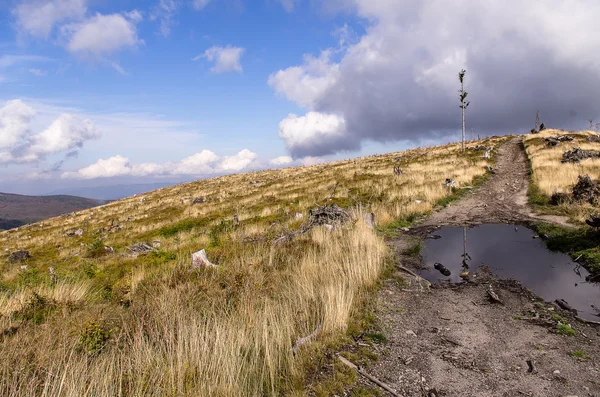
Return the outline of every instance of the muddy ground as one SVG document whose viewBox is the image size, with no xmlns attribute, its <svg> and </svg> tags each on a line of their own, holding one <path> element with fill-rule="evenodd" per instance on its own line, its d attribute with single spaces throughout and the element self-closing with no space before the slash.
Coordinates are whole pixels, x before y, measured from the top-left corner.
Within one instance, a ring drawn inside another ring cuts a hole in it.
<svg viewBox="0 0 600 397">
<path fill-rule="evenodd" d="M 598 328 L 578 321 L 572 314 L 539 299 L 517 282 L 498 280 L 484 268 L 469 283 L 421 288 L 425 281 L 404 273 L 408 285 L 392 280 L 386 281 L 378 297 L 376 315 L 387 341 L 375 347 L 380 357 L 364 370 L 384 382 L 403 396 L 600 396 L 600 336 Z M 516 137 L 505 144 L 498 151 L 495 175 L 478 189 L 457 202 L 432 215 L 407 235 L 393 242 L 404 267 L 417 268 L 420 261 L 402 255 L 402 250 L 408 246 L 410 239 L 438 226 L 501 223 L 527 224 L 538 219 L 566 225 L 566 219 L 559 217 L 536 216 L 527 205 L 526 193 L 529 180 L 528 166 L 520 138 Z M 505 304 L 492 303 L 487 294 L 490 284 Z M 563 323 L 572 325 L 574 335 L 562 335 L 557 328 Z M 532 371 L 527 364 L 530 359 L 535 364 Z M 363 377 L 361 383 L 373 385 Z M 382 389 L 383 395 L 392 395 Z"/>
<path fill-rule="evenodd" d="M 527 204 L 527 191 L 529 183 L 529 167 L 522 143 L 522 138 L 516 137 L 499 147 L 496 157 L 495 174 L 479 188 L 464 197 L 460 200 L 439 211 L 434 213 L 418 226 L 422 228 L 451 225 L 461 226 L 488 223 L 498 223 L 525 224 L 537 221 L 546 221 L 570 227 L 565 217 L 535 214 Z"/>
</svg>

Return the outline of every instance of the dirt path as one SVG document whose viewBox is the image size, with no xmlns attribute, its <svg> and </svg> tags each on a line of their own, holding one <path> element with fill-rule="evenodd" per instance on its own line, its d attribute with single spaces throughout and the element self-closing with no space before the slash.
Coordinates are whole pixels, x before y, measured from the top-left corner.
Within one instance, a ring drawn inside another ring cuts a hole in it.
<svg viewBox="0 0 600 397">
<path fill-rule="evenodd" d="M 380 359 L 366 368 L 367 372 L 382 380 L 403 396 L 490 396 L 600 396 L 600 337 L 595 328 L 578 322 L 567 314 L 555 308 L 551 311 L 545 311 L 552 306 L 539 301 L 516 282 L 498 281 L 480 272 L 477 283 L 450 288 L 442 288 L 425 291 L 406 291 L 392 281 L 387 282 L 380 294 L 377 305 L 377 316 L 388 342 L 378 346 Z M 552 314 L 562 316 L 575 328 L 575 336 L 566 336 L 558 333 Z M 506 305 L 492 304 L 487 297 L 487 288 L 490 283 Z M 534 360 L 535 372 L 528 372 L 528 360 Z M 572 357 L 577 350 L 587 358 Z"/>
<path fill-rule="evenodd" d="M 522 147 L 522 138 L 516 137 L 499 147 L 494 175 L 478 189 L 457 202 L 431 215 L 421 226 L 425 227 L 443 225 L 467 225 L 487 223 L 509 223 L 522 224 L 542 220 L 562 225 L 569 226 L 565 217 L 553 216 L 542 216 L 534 214 L 527 204 L 527 192 L 529 180 L 529 168 L 525 152 Z"/>
<path fill-rule="evenodd" d="M 600 396 L 600 330 L 580 322 L 570 313 L 542 301 L 515 281 L 502 281 L 494 278 L 484 266 L 482 271 L 468 283 L 443 287 L 421 288 L 424 280 L 402 273 L 408 284 L 400 284 L 393 279 L 386 281 L 377 299 L 376 315 L 387 341 L 374 347 L 380 355 L 379 360 L 366 367 L 366 371 L 388 384 L 402 396 Z M 425 230 L 444 225 L 468 225 L 486 223 L 512 223 L 525 224 L 541 219 L 565 225 L 565 220 L 558 217 L 537 217 L 527 206 L 528 165 L 519 138 L 514 138 L 499 149 L 495 175 L 476 191 L 428 218 L 412 232 L 418 235 Z M 408 235 L 394 242 L 403 267 L 418 266 L 421 261 L 401 255 L 414 236 Z M 491 284 L 505 305 L 490 303 L 487 293 Z M 558 332 L 558 322 L 570 323 L 575 335 L 567 336 Z M 527 360 L 533 360 L 536 370 L 529 372 Z"/>
</svg>

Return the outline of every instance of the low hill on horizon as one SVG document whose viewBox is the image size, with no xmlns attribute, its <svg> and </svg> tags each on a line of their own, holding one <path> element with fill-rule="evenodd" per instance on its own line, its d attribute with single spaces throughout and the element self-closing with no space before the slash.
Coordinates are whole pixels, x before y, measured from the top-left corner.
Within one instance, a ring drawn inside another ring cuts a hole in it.
<svg viewBox="0 0 600 397">
<path fill-rule="evenodd" d="M 88 187 L 77 187 L 58 189 L 41 196 L 67 195 L 98 200 L 117 200 L 139 194 L 145 193 L 184 182 L 166 182 L 135 184 L 121 184 L 104 186 Z"/>
<path fill-rule="evenodd" d="M 4 193 L 0 193 L 0 230 L 6 230 L 26 224 L 43 220 L 64 214 L 81 210 L 97 206 L 105 203 L 105 201 L 66 195 L 40 196 L 32 196 Z"/>
</svg>

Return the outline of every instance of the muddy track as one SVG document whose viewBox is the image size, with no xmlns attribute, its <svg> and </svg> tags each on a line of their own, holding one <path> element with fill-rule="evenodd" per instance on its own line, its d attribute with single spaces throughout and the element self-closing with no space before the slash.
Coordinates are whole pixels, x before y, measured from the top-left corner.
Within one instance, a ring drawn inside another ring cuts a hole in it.
<svg viewBox="0 0 600 397">
<path fill-rule="evenodd" d="M 468 283 L 443 287 L 423 288 L 424 280 L 400 271 L 397 275 L 407 282 L 398 284 L 397 278 L 385 281 L 377 299 L 376 316 L 387 342 L 373 346 L 381 358 L 364 369 L 387 384 L 403 396 L 600 396 L 600 329 L 580 322 L 571 314 L 540 300 L 516 281 L 497 280 L 484 266 Z M 566 225 L 565 218 L 536 216 L 527 204 L 527 190 L 529 179 L 529 169 L 520 138 L 515 138 L 500 146 L 497 156 L 496 174 L 476 190 L 455 203 L 433 214 L 408 234 L 390 242 L 398 254 L 399 261 L 405 268 L 418 267 L 421 261 L 402 253 L 411 243 L 412 239 L 437 226 L 491 223 L 510 223 L 527 225 L 540 220 Z M 568 337 L 557 332 L 557 315 L 569 322 L 576 334 Z M 505 305 L 490 303 L 487 293 L 491 284 Z M 527 360 L 533 360 L 536 370 L 528 371 Z M 586 358 L 572 357 L 574 351 L 580 351 Z"/>
<path fill-rule="evenodd" d="M 487 181 L 477 189 L 460 200 L 439 211 L 434 213 L 419 226 L 424 228 L 435 226 L 455 225 L 459 226 L 489 223 L 499 223 L 528 224 L 538 221 L 542 221 L 569 226 L 565 217 L 536 215 L 527 204 L 527 192 L 529 181 L 529 167 L 521 138 L 515 137 L 501 146 L 498 151 L 495 167 L 495 174 Z"/>
</svg>

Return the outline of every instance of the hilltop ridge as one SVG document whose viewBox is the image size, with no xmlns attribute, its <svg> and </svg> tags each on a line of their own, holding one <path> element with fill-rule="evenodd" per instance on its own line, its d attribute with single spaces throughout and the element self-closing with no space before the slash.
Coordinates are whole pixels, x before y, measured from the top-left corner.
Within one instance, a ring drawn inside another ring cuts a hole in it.
<svg viewBox="0 0 600 397">
<path fill-rule="evenodd" d="M 40 196 L 33 196 L 5 193 L 0 193 L 0 230 L 7 229 L 20 226 L 24 224 L 35 222 L 65 214 L 97 206 L 105 203 L 105 201 L 66 195 Z"/>
</svg>

